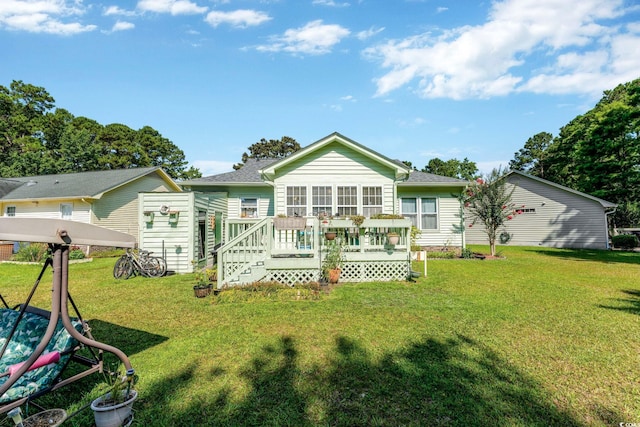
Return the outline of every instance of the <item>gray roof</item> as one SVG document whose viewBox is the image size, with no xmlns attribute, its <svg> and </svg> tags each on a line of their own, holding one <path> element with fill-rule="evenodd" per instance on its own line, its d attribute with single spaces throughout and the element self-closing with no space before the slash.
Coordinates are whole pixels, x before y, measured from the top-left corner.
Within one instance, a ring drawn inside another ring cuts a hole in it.
<svg viewBox="0 0 640 427">
<path fill-rule="evenodd" d="M 64 174 L 0 179 L 0 197 L 3 201 L 33 199 L 81 198 L 79 197 L 93 198 L 98 197 L 103 193 L 118 187 L 126 183 L 160 169 L 160 167 L 149 167 L 145 168 L 136 168 Z M 13 189 L 2 195 L 3 185 L 8 186 L 13 184 Z"/>
<path fill-rule="evenodd" d="M 194 185 L 195 186 L 213 184 L 263 184 L 264 182 L 259 172 L 262 169 L 283 159 L 259 159 L 249 158 L 241 169 L 219 174 L 181 182 L 180 184 L 186 186 Z"/>
<path fill-rule="evenodd" d="M 16 179 L 6 179 L 0 178 L 0 199 L 18 187 L 24 184 L 20 181 Z"/>
<path fill-rule="evenodd" d="M 420 171 L 412 170 L 409 175 L 408 179 L 403 182 L 399 183 L 400 186 L 405 185 L 437 184 L 441 185 L 448 184 L 455 186 L 466 186 L 468 182 L 460 179 L 437 175 Z"/>
</svg>

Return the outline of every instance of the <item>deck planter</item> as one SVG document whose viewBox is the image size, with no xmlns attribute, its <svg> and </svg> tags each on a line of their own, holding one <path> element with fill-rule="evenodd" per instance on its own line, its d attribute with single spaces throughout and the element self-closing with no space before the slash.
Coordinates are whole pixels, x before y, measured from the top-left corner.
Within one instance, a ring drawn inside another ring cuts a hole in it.
<svg viewBox="0 0 640 427">
<path fill-rule="evenodd" d="M 274 225 L 277 230 L 304 230 L 306 227 L 306 218 L 302 217 L 275 217 L 274 220 Z"/>
</svg>

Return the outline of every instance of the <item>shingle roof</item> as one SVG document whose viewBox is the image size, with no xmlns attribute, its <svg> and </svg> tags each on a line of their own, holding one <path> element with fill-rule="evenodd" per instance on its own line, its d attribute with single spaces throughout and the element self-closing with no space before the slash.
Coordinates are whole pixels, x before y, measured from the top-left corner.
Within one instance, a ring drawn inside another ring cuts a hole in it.
<svg viewBox="0 0 640 427">
<path fill-rule="evenodd" d="M 464 180 L 443 176 L 433 174 L 414 170 L 409 175 L 408 179 L 398 184 L 399 186 L 406 185 L 433 184 L 451 184 L 455 186 L 466 186 L 468 183 Z"/>
<path fill-rule="evenodd" d="M 220 184 L 231 184 L 246 183 L 253 184 L 264 183 L 264 182 L 258 171 L 272 164 L 281 160 L 282 159 L 260 159 L 248 158 L 244 166 L 239 169 L 229 172 L 187 181 L 181 182 L 181 184 L 186 186 L 193 185 Z"/>
<path fill-rule="evenodd" d="M 53 175 L 46 175 L 5 179 L 0 180 L 6 182 L 11 181 L 20 184 L 0 197 L 4 201 L 13 200 L 36 199 L 74 198 L 83 197 L 91 198 L 138 178 L 160 169 L 159 167 L 149 167 L 145 168 L 136 168 L 63 174 Z"/>
</svg>

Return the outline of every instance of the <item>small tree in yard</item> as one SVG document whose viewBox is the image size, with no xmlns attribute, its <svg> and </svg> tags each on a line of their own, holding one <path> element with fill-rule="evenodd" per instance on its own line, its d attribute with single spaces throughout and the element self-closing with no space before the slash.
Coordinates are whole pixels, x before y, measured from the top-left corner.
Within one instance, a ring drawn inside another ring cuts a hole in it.
<svg viewBox="0 0 640 427">
<path fill-rule="evenodd" d="M 510 188 L 504 178 L 505 174 L 499 169 L 493 169 L 492 172 L 484 177 L 471 182 L 465 191 L 465 196 L 464 203 L 471 220 L 470 228 L 478 222 L 484 225 L 489 241 L 491 256 L 495 256 L 496 252 L 496 241 L 499 229 L 508 221 L 513 219 L 517 215 L 523 213 L 514 204 L 511 199 L 513 192 L 515 188 Z"/>
</svg>

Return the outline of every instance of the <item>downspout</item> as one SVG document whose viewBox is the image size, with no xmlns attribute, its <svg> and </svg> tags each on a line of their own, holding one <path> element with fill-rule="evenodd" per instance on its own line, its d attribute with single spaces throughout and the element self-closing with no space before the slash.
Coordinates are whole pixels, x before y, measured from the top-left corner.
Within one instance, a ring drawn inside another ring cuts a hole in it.
<svg viewBox="0 0 640 427">
<path fill-rule="evenodd" d="M 606 249 L 610 251 L 609 238 L 608 215 L 615 213 L 617 209 L 615 206 L 611 211 L 607 212 L 605 209 L 605 221 L 606 241 Z"/>
</svg>

